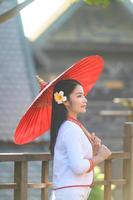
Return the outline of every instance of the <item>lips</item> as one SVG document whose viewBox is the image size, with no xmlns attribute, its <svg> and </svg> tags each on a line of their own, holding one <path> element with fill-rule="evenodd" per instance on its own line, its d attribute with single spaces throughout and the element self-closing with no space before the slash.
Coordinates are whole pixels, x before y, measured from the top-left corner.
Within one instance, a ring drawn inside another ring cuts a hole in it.
<svg viewBox="0 0 133 200">
<path fill-rule="evenodd" d="M 86 108 L 86 105 L 84 105 L 80 107 L 85 108 Z"/>
</svg>

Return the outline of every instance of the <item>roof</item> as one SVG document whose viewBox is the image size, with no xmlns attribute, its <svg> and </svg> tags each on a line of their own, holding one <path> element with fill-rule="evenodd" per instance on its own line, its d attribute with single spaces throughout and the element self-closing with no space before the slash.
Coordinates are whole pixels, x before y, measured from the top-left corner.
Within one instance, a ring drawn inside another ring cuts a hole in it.
<svg viewBox="0 0 133 200">
<path fill-rule="evenodd" d="M 74 4 L 70 7 L 47 29 L 33 42 L 41 46 L 44 44 L 45 48 L 49 44 L 54 44 L 54 42 L 58 43 L 69 42 L 79 42 L 83 43 L 90 42 L 96 44 L 102 43 L 107 44 L 113 43 L 118 44 L 133 44 L 133 39 L 132 35 L 133 29 L 132 23 L 133 17 L 133 13 L 129 11 L 125 3 L 115 2 L 117 1 L 112 1 L 109 7 L 104 8 L 97 6 L 90 6 L 83 4 L 77 4 L 79 3 Z M 133 8 L 133 4 L 129 6 Z"/>
<path fill-rule="evenodd" d="M 26 108 L 31 102 L 37 92 L 37 88 L 35 85 L 34 74 L 35 76 L 34 66 L 31 57 L 30 52 L 25 40 L 20 19 L 20 17 L 18 16 L 1 25 L 0 26 L 0 44 L 1 48 L 0 59 L 0 112 L 0 141 L 12 140 L 14 130 L 21 116 L 24 112 Z M 9 1 L 1 4 L 1 10 L 12 6 L 13 1 Z"/>
</svg>

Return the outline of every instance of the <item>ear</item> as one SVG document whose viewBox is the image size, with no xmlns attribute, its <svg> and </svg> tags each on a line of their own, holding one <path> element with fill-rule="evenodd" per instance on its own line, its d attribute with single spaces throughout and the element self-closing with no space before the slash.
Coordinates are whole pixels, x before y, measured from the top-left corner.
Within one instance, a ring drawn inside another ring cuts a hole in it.
<svg viewBox="0 0 133 200">
<path fill-rule="evenodd" d="M 70 104 L 68 100 L 67 100 L 64 102 L 63 103 L 67 108 Z"/>
</svg>

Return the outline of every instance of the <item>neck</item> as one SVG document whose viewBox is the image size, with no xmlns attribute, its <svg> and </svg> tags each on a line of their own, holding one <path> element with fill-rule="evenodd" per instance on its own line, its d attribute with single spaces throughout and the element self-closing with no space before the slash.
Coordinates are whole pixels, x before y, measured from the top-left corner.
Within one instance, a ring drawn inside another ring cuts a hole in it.
<svg viewBox="0 0 133 200">
<path fill-rule="evenodd" d="M 80 121 L 78 120 L 77 119 L 77 118 L 72 117 L 74 116 L 68 116 L 67 120 L 71 121 L 77 124 L 82 128 L 82 125 Z"/>
<path fill-rule="evenodd" d="M 72 113 L 68 113 L 68 118 L 71 117 L 69 118 L 77 119 L 77 114 Z"/>
</svg>

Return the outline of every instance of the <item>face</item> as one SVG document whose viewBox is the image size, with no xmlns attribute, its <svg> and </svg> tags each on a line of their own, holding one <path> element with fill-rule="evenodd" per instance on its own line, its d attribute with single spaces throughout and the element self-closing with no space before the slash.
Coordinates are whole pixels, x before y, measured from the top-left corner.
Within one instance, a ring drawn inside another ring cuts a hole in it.
<svg viewBox="0 0 133 200">
<path fill-rule="evenodd" d="M 68 111 L 68 115 L 76 115 L 80 113 L 85 113 L 86 111 L 87 100 L 85 96 L 84 95 L 84 91 L 82 86 L 81 85 L 77 85 L 76 87 L 70 95 L 70 100 L 67 100 L 65 104 L 66 107 Z"/>
</svg>

